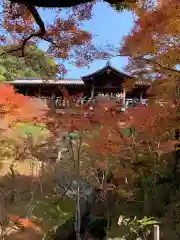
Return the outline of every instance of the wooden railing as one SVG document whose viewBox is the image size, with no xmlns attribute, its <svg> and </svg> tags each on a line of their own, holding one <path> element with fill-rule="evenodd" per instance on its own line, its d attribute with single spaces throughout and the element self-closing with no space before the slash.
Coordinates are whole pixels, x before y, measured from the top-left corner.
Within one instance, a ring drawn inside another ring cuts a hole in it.
<svg viewBox="0 0 180 240">
<path fill-rule="evenodd" d="M 48 105 L 48 101 L 51 101 L 55 106 L 55 107 L 60 109 L 63 108 L 67 108 L 71 107 L 72 103 L 68 100 L 62 100 L 60 99 L 52 100 L 52 98 L 48 97 L 30 97 L 33 99 L 38 99 L 42 101 L 46 104 Z M 125 108 L 134 107 L 139 103 L 145 105 L 147 105 L 147 99 L 142 99 L 142 101 L 135 101 L 132 99 L 126 99 L 126 101 Z M 81 105 L 88 102 L 90 102 L 93 100 L 90 98 L 86 100 L 84 99 L 78 100 L 78 101 L 73 103 L 73 104 L 77 105 Z M 117 103 L 122 104 L 122 99 L 112 99 L 115 100 Z M 93 98 L 95 102 L 98 102 L 104 99 Z"/>
</svg>

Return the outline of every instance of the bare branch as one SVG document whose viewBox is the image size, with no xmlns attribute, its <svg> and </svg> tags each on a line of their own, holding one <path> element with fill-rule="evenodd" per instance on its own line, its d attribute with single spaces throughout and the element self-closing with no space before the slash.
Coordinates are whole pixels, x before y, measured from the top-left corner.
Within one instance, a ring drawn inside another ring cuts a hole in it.
<svg viewBox="0 0 180 240">
<path fill-rule="evenodd" d="M 179 74 L 180 74 L 180 71 L 176 70 L 177 69 L 170 68 L 166 66 L 164 66 L 152 59 L 147 59 L 143 57 L 138 58 L 141 59 L 148 63 L 153 63 L 153 64 L 158 66 L 163 69 L 170 71 L 175 72 Z"/>
<path fill-rule="evenodd" d="M 147 63 L 151 63 L 155 65 L 156 65 L 162 69 L 169 70 L 167 71 L 175 72 L 179 74 L 180 74 L 180 71 L 176 69 L 170 68 L 166 66 L 162 65 L 154 60 L 153 59 L 149 59 L 139 56 L 137 57 L 133 57 L 135 58 L 134 59 L 138 60 L 142 60 Z M 116 55 L 111 57 L 113 57 L 124 56 L 120 54 Z M 131 57 L 133 58 L 132 56 L 128 56 Z"/>
</svg>

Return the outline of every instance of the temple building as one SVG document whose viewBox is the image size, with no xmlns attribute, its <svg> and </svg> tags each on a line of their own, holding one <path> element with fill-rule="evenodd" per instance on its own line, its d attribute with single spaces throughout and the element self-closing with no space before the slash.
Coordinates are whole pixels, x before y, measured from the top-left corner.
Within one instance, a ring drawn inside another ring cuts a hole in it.
<svg viewBox="0 0 180 240">
<path fill-rule="evenodd" d="M 81 77 L 81 79 L 72 80 L 68 79 L 60 80 L 45 80 L 32 78 L 28 78 L 18 79 L 11 82 L 15 87 L 19 93 L 23 93 L 24 95 L 40 97 L 53 97 L 57 98 L 59 97 L 63 98 L 62 89 L 65 88 L 67 89 L 70 95 L 76 95 L 81 93 L 88 99 L 96 98 L 99 94 L 104 95 L 114 95 L 121 94 L 124 104 L 129 100 L 130 101 L 133 99 L 137 99 L 140 101 L 147 99 L 147 91 L 151 84 L 141 82 L 135 79 L 133 88 L 131 90 L 125 89 L 124 85 L 125 81 L 129 81 L 133 78 L 121 72 L 115 68 L 111 66 L 109 60 L 106 65 L 102 68 L 95 72 L 91 74 Z"/>
</svg>

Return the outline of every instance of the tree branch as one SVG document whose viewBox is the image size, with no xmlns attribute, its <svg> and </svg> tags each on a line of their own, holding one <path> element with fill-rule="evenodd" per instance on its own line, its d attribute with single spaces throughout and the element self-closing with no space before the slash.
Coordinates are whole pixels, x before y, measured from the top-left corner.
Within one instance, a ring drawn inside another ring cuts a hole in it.
<svg viewBox="0 0 180 240">
<path fill-rule="evenodd" d="M 1 54 L 0 55 L 1 56 L 7 53 L 11 53 L 20 50 L 22 50 L 22 54 L 21 57 L 25 56 L 24 55 L 24 49 L 26 44 L 30 39 L 34 37 L 38 37 L 50 42 L 55 46 L 58 47 L 53 42 L 47 39 L 41 38 L 45 35 L 45 31 L 46 32 L 44 23 L 36 8 L 36 7 L 51 8 L 62 8 L 62 7 L 66 8 L 76 6 L 80 4 L 91 3 L 95 3 L 95 1 L 93 0 L 45 0 L 47 1 L 41 0 L 10 0 L 11 4 L 10 5 L 14 4 L 12 3 L 24 4 L 30 12 L 32 15 L 35 21 L 38 25 L 39 26 L 39 30 L 37 32 L 33 33 L 23 40 L 22 46 L 19 47 L 15 49 L 12 49 L 8 51 Z M 110 4 L 124 3 L 124 0 L 104 0 Z"/>
<path fill-rule="evenodd" d="M 138 60 L 142 60 L 147 63 L 151 63 L 158 66 L 163 69 L 173 72 L 180 74 L 180 71 L 176 69 L 170 68 L 166 66 L 162 65 L 154 60 L 153 59 L 149 59 L 139 56 L 140 57 L 136 57 L 135 56 L 134 59 Z M 117 57 L 121 56 L 121 57 L 125 55 L 117 54 L 119 55 L 111 56 L 113 57 Z M 130 57 L 132 57 L 133 59 L 133 57 L 133 56 L 129 56 Z M 127 56 L 128 57 L 128 54 Z"/>
<path fill-rule="evenodd" d="M 18 47 L 13 49 L 8 50 L 0 54 L 0 56 L 2 56 L 8 53 L 12 53 L 17 51 L 22 50 L 22 53 L 20 57 L 24 57 L 24 50 L 25 46 L 30 39 L 34 37 L 38 37 L 40 38 L 44 36 L 46 31 L 45 28 L 44 22 L 43 21 L 36 8 L 36 7 L 30 5 L 26 5 L 27 9 L 29 10 L 33 17 L 35 21 L 38 25 L 39 26 L 39 30 L 38 31 L 31 34 L 23 40 L 22 44 Z"/>
<path fill-rule="evenodd" d="M 179 74 L 180 74 L 180 71 L 176 70 L 177 69 L 170 68 L 166 66 L 164 66 L 152 59 L 147 59 L 143 57 L 138 58 L 136 59 L 140 59 L 148 63 L 153 63 L 153 64 L 158 66 L 163 69 L 173 72 L 175 72 Z"/>
<path fill-rule="evenodd" d="M 30 11 L 34 19 L 38 25 L 39 26 L 39 30 L 37 32 L 33 33 L 23 40 L 22 47 L 22 56 L 24 56 L 24 48 L 26 44 L 31 38 L 36 37 L 41 37 L 45 35 L 45 31 L 46 32 L 44 23 L 37 10 L 34 6 L 28 5 L 26 5 L 28 10 Z"/>
</svg>

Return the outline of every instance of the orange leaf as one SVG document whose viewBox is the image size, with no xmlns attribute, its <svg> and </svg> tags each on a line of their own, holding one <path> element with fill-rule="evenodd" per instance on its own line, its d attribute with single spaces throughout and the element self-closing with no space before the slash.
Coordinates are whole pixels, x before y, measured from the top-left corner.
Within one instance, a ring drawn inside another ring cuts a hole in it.
<svg viewBox="0 0 180 240">
<path fill-rule="evenodd" d="M 30 227 L 33 228 L 37 226 L 33 223 L 33 222 L 26 218 L 21 218 L 17 216 L 10 215 L 9 218 L 9 219 L 14 221 L 26 228 Z"/>
</svg>

